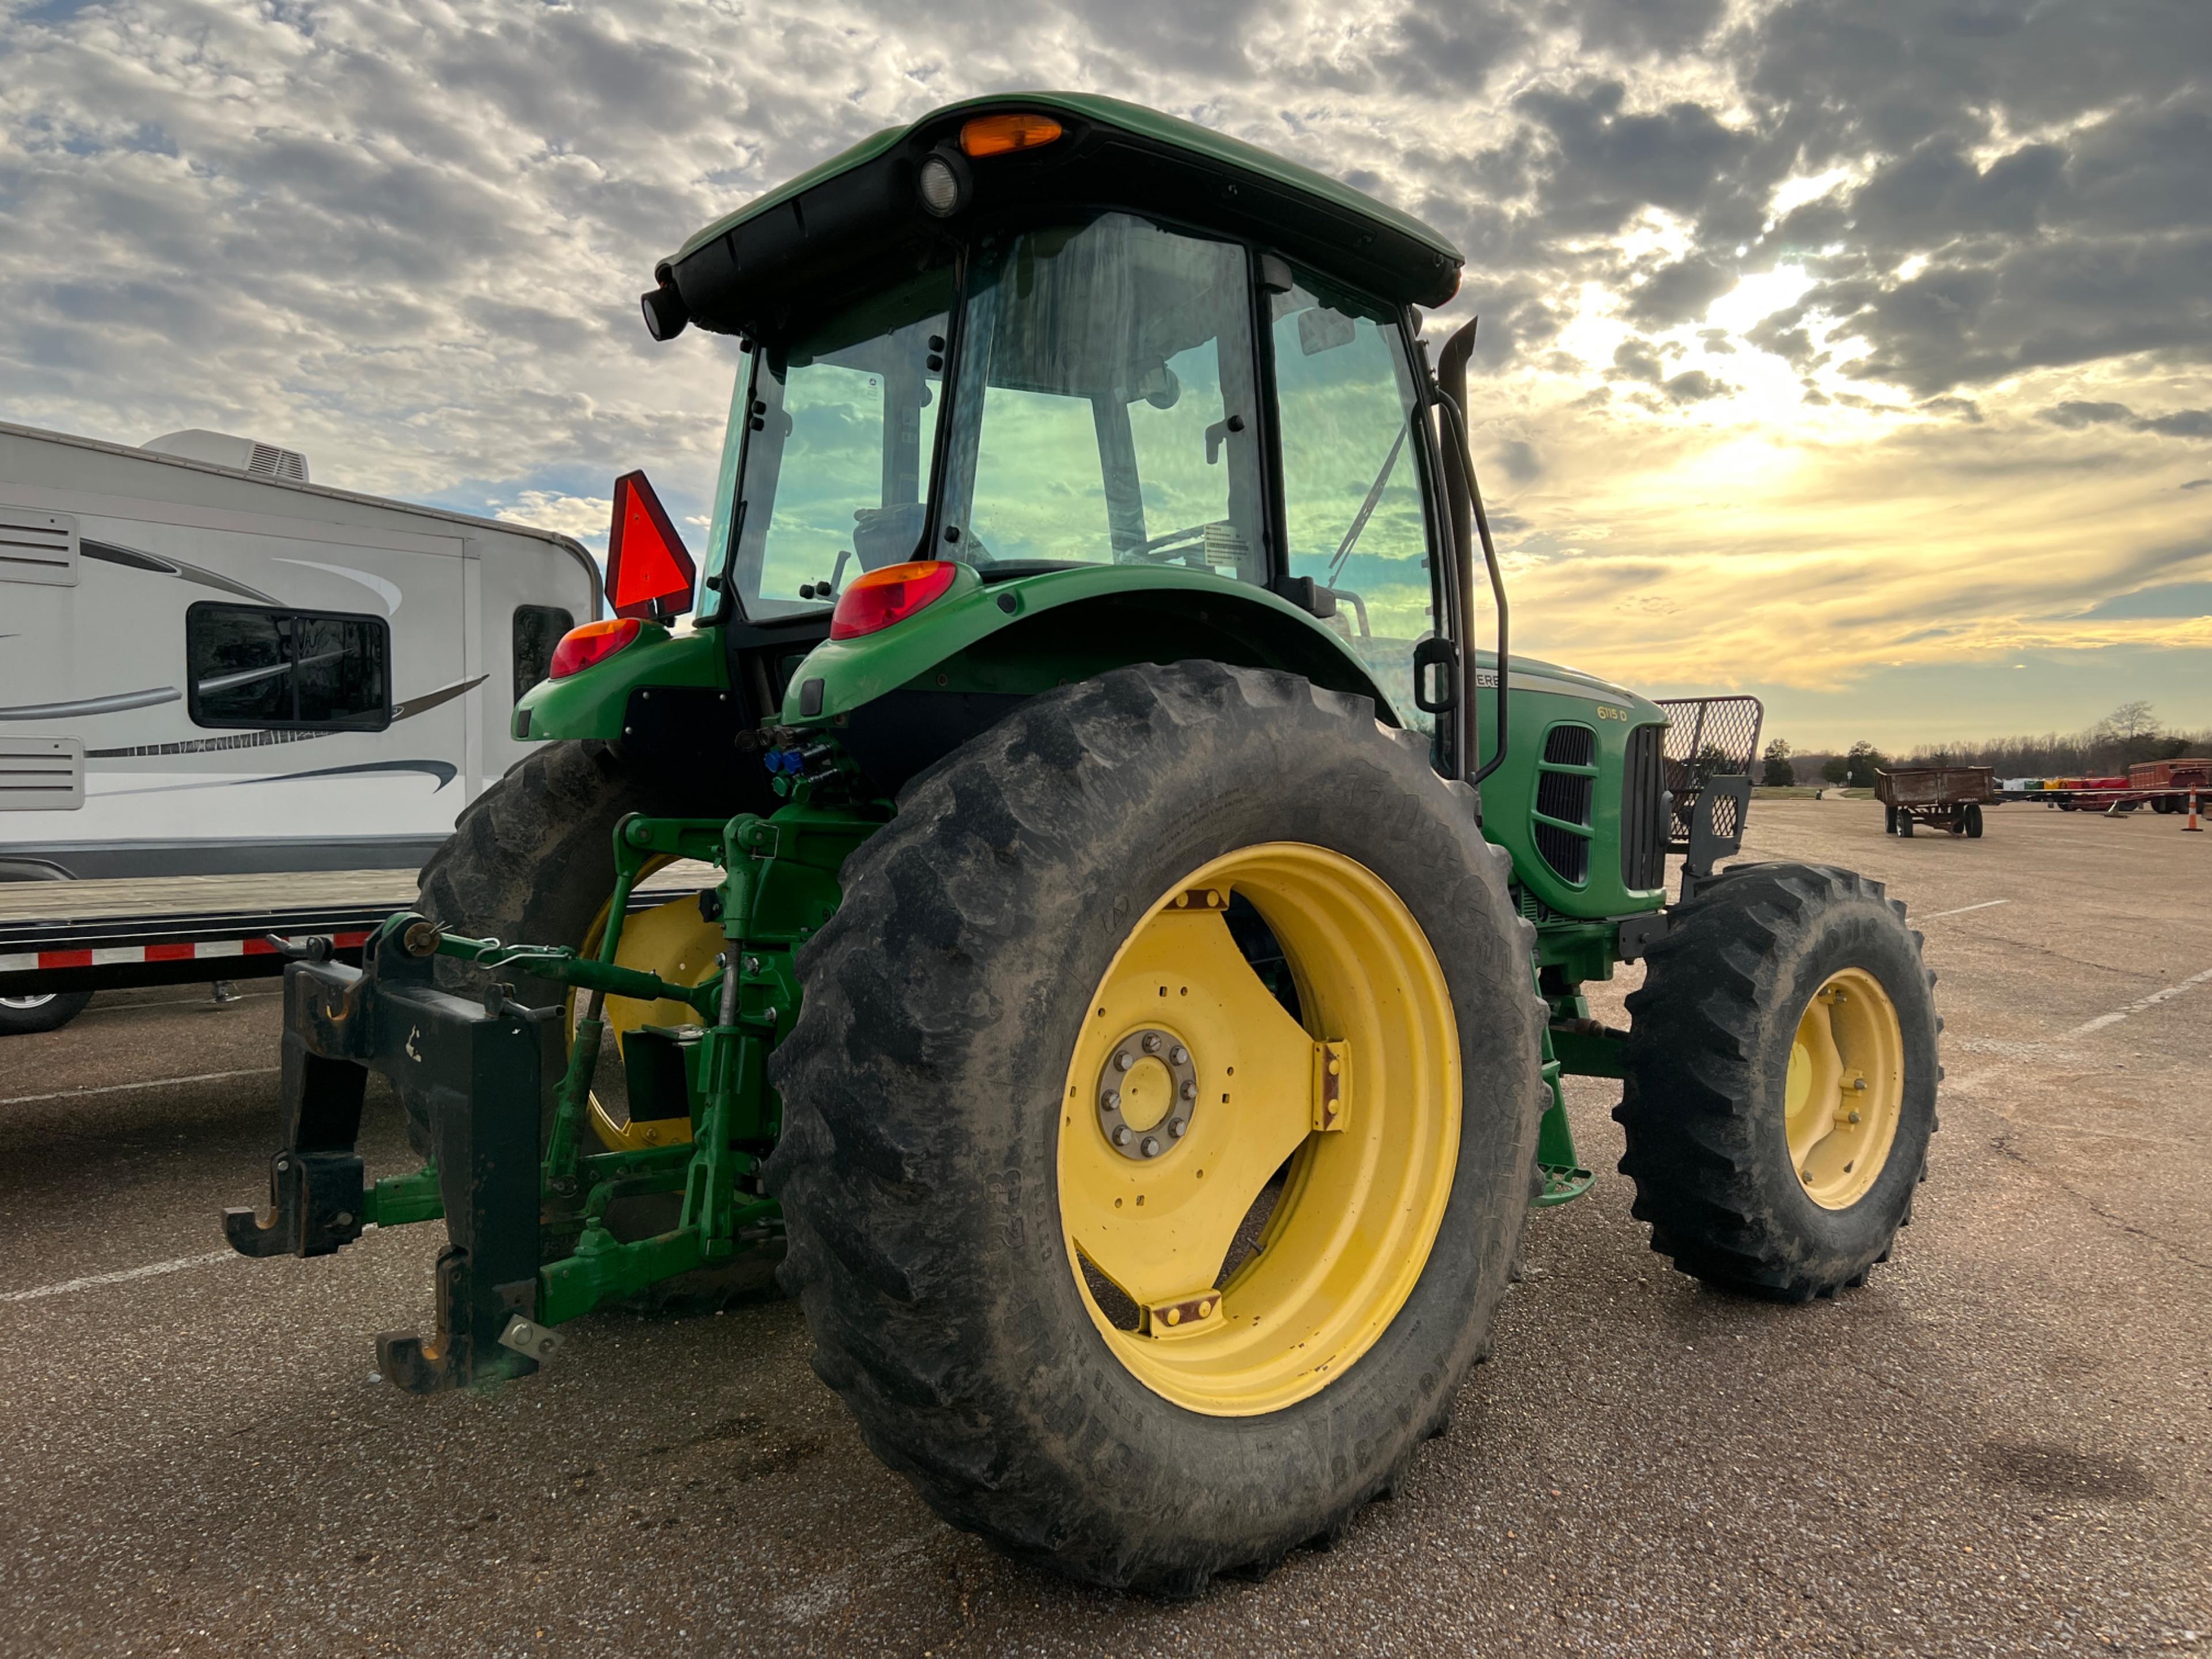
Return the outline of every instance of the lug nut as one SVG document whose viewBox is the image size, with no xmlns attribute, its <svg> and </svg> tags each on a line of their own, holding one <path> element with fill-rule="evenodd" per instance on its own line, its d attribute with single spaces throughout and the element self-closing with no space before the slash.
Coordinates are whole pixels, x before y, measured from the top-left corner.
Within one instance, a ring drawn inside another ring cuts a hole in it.
<svg viewBox="0 0 2212 1659">
<path fill-rule="evenodd" d="M 1847 1114 L 1847 1123 L 1856 1126 L 1861 1121 L 1861 1114 L 1855 1110 Z"/>
<path fill-rule="evenodd" d="M 1142 1039 L 1142 1048 L 1147 1054 L 1157 1054 L 1161 1047 L 1161 1039 L 1158 1032 L 1147 1032 Z"/>
<path fill-rule="evenodd" d="M 1169 1128 L 1170 1135 L 1176 1139 L 1181 1139 L 1188 1131 L 1188 1120 L 1183 1118 L 1176 1118 L 1170 1122 Z"/>
<path fill-rule="evenodd" d="M 1115 1054 L 1113 1063 L 1116 1069 L 1125 1073 L 1130 1069 L 1134 1063 L 1135 1057 L 1126 1050 L 1120 1050 Z"/>
<path fill-rule="evenodd" d="M 1113 1142 L 1118 1146 L 1126 1146 L 1132 1138 L 1132 1132 L 1126 1124 L 1116 1127 L 1112 1133 Z"/>
<path fill-rule="evenodd" d="M 1188 1064 L 1190 1057 L 1188 1049 L 1178 1044 L 1170 1051 L 1170 1059 L 1172 1064 L 1179 1066 Z"/>
<path fill-rule="evenodd" d="M 1101 1096 L 1100 1105 L 1101 1112 L 1111 1112 L 1119 1109 L 1121 1099 L 1118 1091 L 1108 1090 Z"/>
<path fill-rule="evenodd" d="M 1180 1092 L 1182 1098 L 1187 1101 L 1194 1101 L 1197 1092 L 1197 1085 L 1194 1080 L 1185 1080 L 1181 1086 Z"/>
<path fill-rule="evenodd" d="M 1155 1137 L 1146 1136 L 1141 1144 L 1141 1151 L 1146 1158 L 1157 1157 L 1161 1151 L 1160 1143 Z"/>
</svg>

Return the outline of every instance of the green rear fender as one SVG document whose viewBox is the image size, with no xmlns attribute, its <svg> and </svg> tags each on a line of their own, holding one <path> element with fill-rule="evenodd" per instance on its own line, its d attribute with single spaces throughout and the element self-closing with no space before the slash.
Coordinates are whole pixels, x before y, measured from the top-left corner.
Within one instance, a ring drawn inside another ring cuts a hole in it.
<svg viewBox="0 0 2212 1659">
<path fill-rule="evenodd" d="M 589 738 L 614 739 L 623 736 L 625 714 L 632 692 L 641 688 L 697 688 L 727 690 L 728 680 L 723 636 L 718 629 L 677 633 L 647 622 L 635 641 L 607 659 L 566 678 L 543 680 L 517 702 L 511 729 L 516 739 Z"/>
<path fill-rule="evenodd" d="M 1264 589 L 1194 570 L 1103 566 L 1054 571 L 985 584 L 972 568 L 961 565 L 950 590 L 925 609 L 875 634 L 818 645 L 800 664 L 787 688 L 781 719 L 793 726 L 827 726 L 885 695 L 907 688 L 1029 695 L 1137 662 L 1167 662 L 1199 658 L 1298 673 L 1328 689 L 1370 696 L 1384 720 L 1398 723 L 1392 705 L 1351 647 L 1334 628 Z"/>
</svg>

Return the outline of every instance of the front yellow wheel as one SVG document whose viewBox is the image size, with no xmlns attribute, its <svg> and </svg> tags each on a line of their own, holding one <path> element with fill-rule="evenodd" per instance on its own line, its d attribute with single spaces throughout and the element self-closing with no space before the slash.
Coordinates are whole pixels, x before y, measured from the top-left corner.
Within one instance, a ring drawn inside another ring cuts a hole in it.
<svg viewBox="0 0 2212 1659">
<path fill-rule="evenodd" d="M 1148 906 L 1101 979 L 1066 1072 L 1058 1159 L 1060 1210 L 1068 1254 L 1098 1328 L 1121 1364 L 1156 1393 L 1193 1411 L 1236 1417 L 1276 1411 L 1312 1395 L 1361 1358 L 1404 1304 L 1425 1270 L 1452 1187 L 1461 1129 L 1460 1043 L 1449 994 L 1435 952 L 1401 899 L 1353 859 L 1313 845 L 1273 843 L 1245 848 L 1200 866 Z M 1281 949 L 1298 1017 L 1261 981 L 1231 929 L 1229 907 L 1244 899 Z"/>
<path fill-rule="evenodd" d="M 1815 992 L 1798 1021 L 1785 1085 L 1785 1124 L 1792 1163 L 1808 1196 L 1825 1208 L 1841 1211 L 1861 1200 L 1879 1177 L 1896 1139 L 1904 1096 L 1904 1042 L 1898 1012 L 1878 980 L 1856 966 L 1834 972 Z"/>
<path fill-rule="evenodd" d="M 1624 1170 L 1636 1180 L 1635 1216 L 1652 1224 L 1654 1247 L 1708 1284 L 1796 1302 L 1863 1285 L 1908 1219 L 1936 1125 L 1938 1018 L 1918 938 L 1878 884 L 1833 866 L 1767 863 L 1735 866 L 1678 908 L 1627 1004 L 1632 1022 L 1624 1054 Z"/>
</svg>

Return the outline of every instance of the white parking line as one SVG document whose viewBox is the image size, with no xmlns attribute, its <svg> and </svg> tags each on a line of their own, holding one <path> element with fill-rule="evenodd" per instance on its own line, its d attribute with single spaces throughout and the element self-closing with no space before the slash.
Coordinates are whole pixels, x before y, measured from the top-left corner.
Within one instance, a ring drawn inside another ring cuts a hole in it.
<svg viewBox="0 0 2212 1659">
<path fill-rule="evenodd" d="M 0 1303 L 18 1303 L 91 1288 L 167 1274 L 223 1261 L 240 1259 L 234 1250 L 226 1249 L 89 1276 L 26 1290 L 0 1293 Z"/>
<path fill-rule="evenodd" d="M 1925 921 L 2004 904 L 2012 902 L 2008 899 L 1997 899 L 1958 908 L 1917 918 L 1919 921 Z"/>
<path fill-rule="evenodd" d="M 2083 1036 L 2107 1027 L 2179 995 L 2193 986 L 2212 980 L 2212 969 L 2208 969 L 2139 1000 L 2118 1011 L 2100 1016 L 2083 1024 L 2066 1034 L 2069 1037 Z"/>
<path fill-rule="evenodd" d="M 273 1066 L 169 1078 L 4 1098 L 0 1098 L 0 1106 L 30 1103 L 164 1086 L 274 1073 L 282 1068 Z"/>
</svg>

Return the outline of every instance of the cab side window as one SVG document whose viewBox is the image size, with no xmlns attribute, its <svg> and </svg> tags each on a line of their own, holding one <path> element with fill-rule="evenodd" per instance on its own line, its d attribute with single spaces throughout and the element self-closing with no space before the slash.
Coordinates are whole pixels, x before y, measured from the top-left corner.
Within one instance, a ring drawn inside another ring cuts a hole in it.
<svg viewBox="0 0 2212 1659">
<path fill-rule="evenodd" d="M 1289 291 L 1273 295 L 1273 343 L 1290 574 L 1312 579 L 1337 596 L 1339 627 L 1402 717 L 1430 731 L 1434 719 L 1414 708 L 1413 656 L 1418 642 L 1435 630 L 1434 593 L 1419 454 L 1416 385 L 1400 330 L 1391 315 L 1303 276 Z"/>
</svg>

